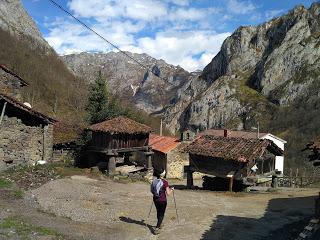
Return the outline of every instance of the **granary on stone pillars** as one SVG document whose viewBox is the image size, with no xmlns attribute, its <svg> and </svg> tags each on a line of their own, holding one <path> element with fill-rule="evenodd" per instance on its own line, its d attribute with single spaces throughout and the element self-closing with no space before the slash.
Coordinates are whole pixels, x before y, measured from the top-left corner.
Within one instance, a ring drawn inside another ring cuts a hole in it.
<svg viewBox="0 0 320 240">
<path fill-rule="evenodd" d="M 188 187 L 192 187 L 193 183 L 192 172 L 198 172 L 222 178 L 231 178 L 231 190 L 233 180 L 237 180 L 247 184 L 251 183 L 253 181 L 258 181 L 259 176 L 270 176 L 275 173 L 275 164 L 276 156 L 280 156 L 283 155 L 283 151 L 275 144 L 271 140 L 265 139 L 250 139 L 231 137 L 218 137 L 205 135 L 198 138 L 183 150 L 189 153 L 189 166 L 185 169 L 187 174 L 187 181 Z"/>
<path fill-rule="evenodd" d="M 219 137 L 232 137 L 250 139 L 269 139 L 281 149 L 284 151 L 285 147 L 285 145 L 287 142 L 283 139 L 270 133 L 258 132 L 247 131 L 243 131 L 224 129 L 209 129 L 207 130 L 199 133 L 198 136 L 207 135 Z M 284 173 L 284 156 L 282 155 L 280 156 L 276 156 L 275 165 L 275 169 L 279 172 Z"/>
<path fill-rule="evenodd" d="M 33 164 L 40 160 L 49 161 L 52 156 L 53 132 L 53 124 L 55 120 L 41 113 L 34 110 L 17 100 L 0 92 L 0 170 L 16 164 L 22 164 L 24 163 Z"/>
<path fill-rule="evenodd" d="M 131 119 L 121 116 L 103 122 L 92 125 L 88 128 L 92 133 L 92 139 L 88 150 L 95 154 L 90 154 L 91 163 L 107 162 L 108 174 L 112 174 L 115 172 L 118 165 L 132 165 L 152 171 L 152 155 L 153 153 L 149 145 L 149 136 L 152 129 L 148 126 L 137 122 Z M 131 155 L 139 151 L 145 155 L 145 159 L 143 163 L 130 159 Z"/>
</svg>

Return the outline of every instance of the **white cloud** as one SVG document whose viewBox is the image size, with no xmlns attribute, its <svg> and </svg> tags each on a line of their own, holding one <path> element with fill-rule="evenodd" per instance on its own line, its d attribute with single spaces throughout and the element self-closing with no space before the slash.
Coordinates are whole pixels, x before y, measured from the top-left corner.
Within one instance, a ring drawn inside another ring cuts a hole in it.
<svg viewBox="0 0 320 240">
<path fill-rule="evenodd" d="M 167 12 L 167 5 L 161 1 L 149 0 L 123 0 L 119 1 L 105 0 L 71 0 L 68 4 L 69 8 L 76 14 L 81 17 L 91 18 L 92 17 L 101 22 L 105 21 L 111 18 L 130 18 L 136 20 L 142 20 L 149 21 L 154 20 L 158 18 L 166 16 Z"/>
<path fill-rule="evenodd" d="M 164 32 L 162 33 L 158 33 L 155 38 L 142 38 L 138 40 L 138 47 L 151 56 L 158 58 L 161 58 L 174 65 L 179 65 L 188 70 L 191 71 L 198 69 L 202 69 L 205 65 L 209 63 L 213 57 L 217 54 L 220 49 L 222 43 L 226 37 L 230 35 L 230 33 L 217 34 L 213 32 L 199 31 L 191 31 L 193 32 L 183 33 L 179 32 L 171 33 Z"/>
<path fill-rule="evenodd" d="M 96 31 L 100 34 L 123 50 L 138 53 L 146 53 L 153 57 L 160 59 L 164 59 L 168 63 L 181 66 L 187 70 L 192 71 L 202 68 L 209 63 L 219 50 L 223 40 L 231 34 L 227 32 L 219 34 L 212 30 L 212 26 L 209 18 L 216 19 L 215 23 L 230 19 L 229 15 L 225 15 L 221 9 L 215 8 L 207 8 L 185 7 L 190 4 L 188 0 L 167 0 L 163 1 L 155 0 L 123 0 L 119 1 L 109 0 L 70 0 L 67 5 L 75 15 L 83 20 Z M 107 43 L 91 32 L 75 22 L 71 19 L 62 19 L 58 18 L 53 21 L 47 20 L 46 26 L 50 32 L 46 36 L 46 40 L 54 47 L 59 54 L 67 54 L 86 51 L 101 51 L 105 52 L 115 50 Z M 220 18 L 216 16 L 220 14 Z"/>
<path fill-rule="evenodd" d="M 256 10 L 257 7 L 249 1 L 231 0 L 229 0 L 228 3 L 228 8 L 229 12 L 236 14 L 247 14 L 255 10 Z"/>
<path fill-rule="evenodd" d="M 265 16 L 268 20 L 273 18 L 277 16 L 285 10 L 280 9 L 278 10 L 270 10 L 265 12 Z"/>
</svg>

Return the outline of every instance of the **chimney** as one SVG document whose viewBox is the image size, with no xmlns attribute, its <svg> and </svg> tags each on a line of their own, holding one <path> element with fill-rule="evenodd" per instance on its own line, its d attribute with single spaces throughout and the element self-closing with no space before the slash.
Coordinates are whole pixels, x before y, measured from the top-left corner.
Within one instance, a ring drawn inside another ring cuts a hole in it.
<svg viewBox="0 0 320 240">
<path fill-rule="evenodd" d="M 224 137 L 228 137 L 230 135 L 230 131 L 228 129 L 224 129 Z"/>
</svg>

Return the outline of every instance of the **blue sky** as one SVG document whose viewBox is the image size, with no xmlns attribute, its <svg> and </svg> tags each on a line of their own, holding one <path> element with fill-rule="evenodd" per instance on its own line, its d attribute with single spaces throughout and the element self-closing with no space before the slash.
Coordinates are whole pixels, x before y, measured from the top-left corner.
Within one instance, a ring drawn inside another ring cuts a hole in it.
<svg viewBox="0 0 320 240">
<path fill-rule="evenodd" d="M 202 0 L 195 1 L 185 0 L 80 0 L 55 0 L 106 38 L 124 50 L 140 53 L 146 53 L 154 57 L 163 59 L 169 63 L 181 66 L 190 71 L 203 68 L 218 52 L 224 39 L 240 26 L 255 25 L 284 14 L 297 5 L 303 5 L 308 8 L 315 1 L 307 0 Z M 85 51 L 100 51 L 104 52 L 113 51 L 112 47 L 88 31 L 46 0 L 22 0 L 24 7 L 36 22 L 41 32 L 52 47 L 60 54 L 67 54 Z"/>
</svg>

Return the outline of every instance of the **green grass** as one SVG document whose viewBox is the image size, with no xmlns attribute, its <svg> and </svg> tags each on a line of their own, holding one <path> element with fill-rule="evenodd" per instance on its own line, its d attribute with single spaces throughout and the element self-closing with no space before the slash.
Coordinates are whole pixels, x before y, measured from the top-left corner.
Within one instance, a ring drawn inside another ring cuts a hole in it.
<svg viewBox="0 0 320 240">
<path fill-rule="evenodd" d="M 26 240 L 31 239 L 29 240 L 33 239 L 33 234 L 35 234 L 45 236 L 55 236 L 57 240 L 58 239 L 63 239 L 63 235 L 58 232 L 55 230 L 40 226 L 36 226 L 26 222 L 18 217 L 9 217 L 5 219 L 4 220 L 4 221 L 0 223 L 0 229 L 8 229 L 13 230 L 19 235 L 20 239 Z"/>
<path fill-rule="evenodd" d="M 12 183 L 7 180 L 3 179 L 0 178 L 0 188 L 8 188 L 12 186 Z"/>
<path fill-rule="evenodd" d="M 23 199 L 24 195 L 24 192 L 20 189 L 16 189 L 12 191 L 11 194 L 15 199 Z"/>
</svg>

